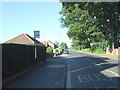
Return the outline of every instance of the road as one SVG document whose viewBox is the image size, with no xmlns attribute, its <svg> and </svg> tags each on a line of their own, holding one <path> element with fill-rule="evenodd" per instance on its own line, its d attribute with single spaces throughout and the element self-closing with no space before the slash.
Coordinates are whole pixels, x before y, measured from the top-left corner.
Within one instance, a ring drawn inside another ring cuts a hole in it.
<svg viewBox="0 0 120 90">
<path fill-rule="evenodd" d="M 118 63 L 118 60 L 105 58 L 104 57 L 100 57 L 93 55 L 86 54 L 78 52 L 74 52 L 72 51 L 68 54 L 70 55 L 66 55 L 67 59 L 66 61 L 67 65 L 67 71 L 66 84 L 66 88 L 118 88 L 119 81 L 120 79 L 120 75 L 118 75 L 118 66 L 120 66 L 120 63 Z"/>
<path fill-rule="evenodd" d="M 120 62 L 119 64 L 118 60 L 105 58 L 106 57 L 99 57 L 94 55 L 86 54 L 80 52 L 76 52 L 70 51 L 69 55 L 65 54 L 53 58 L 53 60 L 49 60 L 46 64 L 33 70 L 22 76 L 5 87 L 5 88 L 113 88 L 111 90 L 114 88 L 118 88 L 118 86 L 120 79 L 120 75 L 118 75 L 118 67 L 120 66 Z M 80 89 L 76 89 L 78 90 Z M 110 89 L 106 89 L 108 90 Z M 104 89 L 101 89 L 102 90 Z"/>
</svg>

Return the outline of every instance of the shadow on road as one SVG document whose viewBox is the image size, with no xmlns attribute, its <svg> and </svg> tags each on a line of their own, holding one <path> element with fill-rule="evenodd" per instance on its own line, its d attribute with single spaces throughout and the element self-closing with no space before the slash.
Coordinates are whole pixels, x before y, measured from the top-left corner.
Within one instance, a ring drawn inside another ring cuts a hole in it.
<svg viewBox="0 0 120 90">
<path fill-rule="evenodd" d="M 70 64 L 71 82 L 72 80 L 71 85 L 71 87 L 74 88 L 107 88 L 109 90 L 108 87 L 109 88 L 111 88 L 110 90 L 115 90 L 113 89 L 118 90 L 120 82 L 120 75 L 118 75 L 119 71 L 118 73 L 118 66 L 120 65 L 117 60 L 112 60 L 108 58 L 91 56 L 86 55 L 82 55 L 78 57 L 69 57 L 68 62 L 69 66 Z"/>
</svg>

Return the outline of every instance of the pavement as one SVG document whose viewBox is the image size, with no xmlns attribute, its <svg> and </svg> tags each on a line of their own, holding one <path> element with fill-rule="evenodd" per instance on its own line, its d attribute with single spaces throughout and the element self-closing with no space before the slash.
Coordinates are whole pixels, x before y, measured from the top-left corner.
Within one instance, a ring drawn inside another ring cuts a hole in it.
<svg viewBox="0 0 120 90">
<path fill-rule="evenodd" d="M 47 63 L 39 67 L 38 65 L 36 68 L 22 76 L 10 83 L 2 89 L 4 90 L 4 88 L 64 88 L 65 86 L 65 78 L 66 64 L 64 58 L 61 57 L 61 56 L 57 56 L 59 57 L 56 57 L 52 60 L 48 60 Z"/>
</svg>

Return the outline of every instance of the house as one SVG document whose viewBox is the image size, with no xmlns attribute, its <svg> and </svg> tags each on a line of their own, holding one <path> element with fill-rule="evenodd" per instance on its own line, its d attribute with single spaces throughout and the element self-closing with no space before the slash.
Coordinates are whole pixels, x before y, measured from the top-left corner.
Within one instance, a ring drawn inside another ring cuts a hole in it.
<svg viewBox="0 0 120 90">
<path fill-rule="evenodd" d="M 9 40 L 3 43 L 9 43 L 22 44 L 35 44 L 33 43 L 38 44 L 44 45 L 37 40 L 27 34 L 23 33 L 25 34 L 22 34 Z"/>
<path fill-rule="evenodd" d="M 54 44 L 54 43 L 49 40 L 50 41 L 42 41 L 41 43 L 47 47 L 57 48 L 58 46 Z"/>
</svg>

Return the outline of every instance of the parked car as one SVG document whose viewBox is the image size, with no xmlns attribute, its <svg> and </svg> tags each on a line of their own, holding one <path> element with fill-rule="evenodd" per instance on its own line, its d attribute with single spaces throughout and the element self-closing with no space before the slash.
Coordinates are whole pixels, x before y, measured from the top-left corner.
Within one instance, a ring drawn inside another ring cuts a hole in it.
<svg viewBox="0 0 120 90">
<path fill-rule="evenodd" d="M 56 56 L 59 55 L 59 51 L 55 49 L 53 49 L 53 53 L 55 57 Z"/>
<path fill-rule="evenodd" d="M 65 49 L 64 52 L 64 54 L 69 54 L 69 51 Z"/>
</svg>

